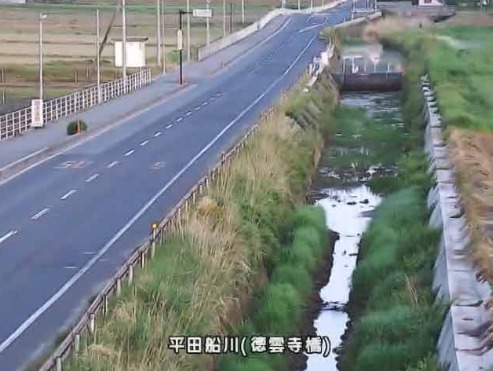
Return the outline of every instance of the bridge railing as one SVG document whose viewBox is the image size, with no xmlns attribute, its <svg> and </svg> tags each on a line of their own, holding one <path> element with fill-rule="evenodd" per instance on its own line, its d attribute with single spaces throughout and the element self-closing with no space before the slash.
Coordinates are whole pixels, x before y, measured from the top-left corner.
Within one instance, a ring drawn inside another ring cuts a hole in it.
<svg viewBox="0 0 493 371">
<path fill-rule="evenodd" d="M 93 86 L 64 96 L 43 102 L 43 119 L 44 123 L 49 123 L 59 119 L 87 109 L 96 105 L 106 102 L 115 98 L 136 90 L 152 82 L 151 69 L 144 69 L 127 77 L 126 85 L 123 78 L 101 84 L 101 99 L 99 99 L 97 86 Z M 32 118 L 31 106 L 26 108 L 5 114 L 0 116 L 0 140 L 19 135 L 31 128 Z"/>
</svg>

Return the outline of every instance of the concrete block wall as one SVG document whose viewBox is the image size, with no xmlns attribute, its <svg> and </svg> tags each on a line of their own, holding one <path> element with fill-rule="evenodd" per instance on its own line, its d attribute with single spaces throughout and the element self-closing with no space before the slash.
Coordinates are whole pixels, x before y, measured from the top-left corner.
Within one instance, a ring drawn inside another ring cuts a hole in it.
<svg viewBox="0 0 493 371">
<path fill-rule="evenodd" d="M 437 299 L 451 303 L 437 343 L 437 353 L 439 361 L 450 371 L 476 371 L 493 369 L 493 352 L 487 344 L 488 329 L 491 325 L 491 316 L 486 305 L 492 294 L 489 283 L 478 281 L 479 272 L 473 265 L 468 255 L 471 237 L 461 204 L 459 192 L 456 187 L 456 177 L 448 156 L 448 150 L 442 134 L 442 122 L 428 77 L 424 76 L 421 81 L 423 93 L 425 97 L 425 108 L 423 115 L 427 125 L 425 132 L 425 149 L 430 161 L 430 170 L 435 175 L 436 185 L 429 192 L 427 202 L 432 211 L 429 224 L 442 230 L 439 251 L 434 267 L 433 287 L 437 292 Z"/>
</svg>

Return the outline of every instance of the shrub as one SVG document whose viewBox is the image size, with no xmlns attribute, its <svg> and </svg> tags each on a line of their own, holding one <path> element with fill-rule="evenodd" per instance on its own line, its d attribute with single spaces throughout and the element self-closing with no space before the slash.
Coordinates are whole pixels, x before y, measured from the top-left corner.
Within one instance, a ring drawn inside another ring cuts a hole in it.
<svg viewBox="0 0 493 371">
<path fill-rule="evenodd" d="M 77 119 L 79 120 L 75 120 L 69 123 L 67 127 L 67 135 L 73 135 L 87 130 L 87 125 L 83 120 Z"/>
</svg>

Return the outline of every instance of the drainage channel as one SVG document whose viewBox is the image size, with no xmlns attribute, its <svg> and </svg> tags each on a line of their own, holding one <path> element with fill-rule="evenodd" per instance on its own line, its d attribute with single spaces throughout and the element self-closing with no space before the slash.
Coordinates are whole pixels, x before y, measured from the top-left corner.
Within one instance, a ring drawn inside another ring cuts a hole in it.
<svg viewBox="0 0 493 371">
<path fill-rule="evenodd" d="M 328 230 L 339 234 L 334 246 L 332 266 L 328 283 L 319 292 L 322 302 L 313 324 L 317 336 L 328 336 L 331 342 L 331 351 L 329 356 L 325 357 L 321 354 L 309 354 L 305 371 L 329 371 L 338 370 L 337 361 L 337 354 L 350 319 L 347 312 L 347 308 L 351 287 L 351 277 L 356 266 L 360 240 L 371 219 L 372 212 L 382 200 L 384 184 L 395 176 L 395 160 L 402 149 L 400 143 L 406 136 L 399 109 L 400 103 L 398 93 L 374 93 L 370 94 L 354 93 L 342 95 L 340 111 L 335 113 L 336 133 L 328 143 L 327 148 L 321 159 L 317 175 L 311 192 L 317 204 L 325 210 Z"/>
</svg>

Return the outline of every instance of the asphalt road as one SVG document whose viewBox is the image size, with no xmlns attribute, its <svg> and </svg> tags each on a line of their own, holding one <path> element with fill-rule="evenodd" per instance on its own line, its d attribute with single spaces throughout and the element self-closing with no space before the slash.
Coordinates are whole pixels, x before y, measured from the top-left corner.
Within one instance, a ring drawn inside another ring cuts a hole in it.
<svg viewBox="0 0 493 371">
<path fill-rule="evenodd" d="M 311 60 L 324 46 L 315 38 L 322 25 L 340 23 L 348 14 L 350 5 L 344 5 L 314 17 L 299 15 L 291 17 L 277 35 L 214 78 L 202 81 L 189 93 L 177 95 L 162 106 L 157 107 L 102 135 L 47 161 L 0 186 L 0 371 L 21 370 L 52 343 L 63 328 L 79 317 L 91 298 L 117 270 L 140 242 L 148 236 L 151 222 L 162 218 L 217 161 L 222 151 L 230 147 L 258 119 L 259 115 L 279 97 L 280 93 L 297 81 Z"/>
</svg>

